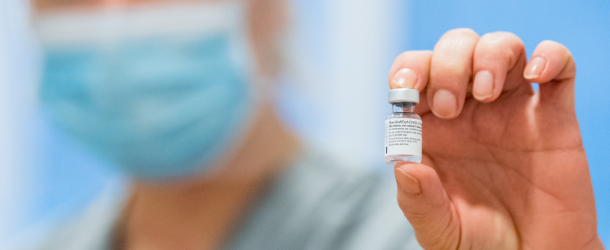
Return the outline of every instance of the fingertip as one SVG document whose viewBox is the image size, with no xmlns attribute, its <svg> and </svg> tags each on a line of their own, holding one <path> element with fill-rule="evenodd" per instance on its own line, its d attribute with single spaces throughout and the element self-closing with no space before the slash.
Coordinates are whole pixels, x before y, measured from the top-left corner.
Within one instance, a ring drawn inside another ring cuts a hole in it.
<svg viewBox="0 0 610 250">
<path fill-rule="evenodd" d="M 473 88 L 472 92 L 475 99 L 482 102 L 488 102 L 492 101 L 492 97 L 494 96 L 494 78 L 492 73 L 488 70 L 482 70 L 484 71 L 476 72 L 473 83 Z"/>
<path fill-rule="evenodd" d="M 440 118 L 445 119 L 450 119 L 456 117 L 458 114 L 458 101 L 456 96 L 451 92 L 447 90 L 441 89 L 432 93 L 432 110 L 435 115 Z"/>
<path fill-rule="evenodd" d="M 431 59 L 432 55 L 432 51 L 407 51 L 397 56 L 390 70 L 388 81 L 391 89 L 404 88 L 411 88 L 422 92 L 427 84 Z"/>
<path fill-rule="evenodd" d="M 547 59 L 543 56 L 537 56 L 533 58 L 532 58 L 528 64 L 526 66 L 523 73 L 525 79 L 532 81 L 535 81 L 540 78 L 546 68 L 547 64 Z"/>
<path fill-rule="evenodd" d="M 414 89 L 417 83 L 418 79 L 419 78 L 417 74 L 414 70 L 407 68 L 400 68 L 394 75 L 391 81 L 390 86 L 392 89 L 401 88 L 407 88 Z"/>
<path fill-rule="evenodd" d="M 576 67 L 574 59 L 568 48 L 561 44 L 556 42 L 547 40 L 540 43 L 536 48 L 529 63 L 524 71 L 524 76 L 528 81 L 539 83 L 540 104 L 545 105 L 549 104 L 564 109 L 572 114 L 575 110 L 574 106 Z M 544 65 L 544 67 L 537 65 Z"/>
<path fill-rule="evenodd" d="M 404 184 L 411 180 L 414 184 L 416 181 L 419 190 L 414 190 L 417 192 L 411 192 L 414 194 L 420 193 L 424 188 L 424 186 L 430 188 L 430 185 L 435 186 L 437 182 L 432 180 L 438 180 L 438 176 L 435 170 L 431 167 L 427 165 L 421 163 L 407 162 L 400 162 L 395 165 L 394 170 L 396 176 L 398 181 L 405 181 Z M 398 179 L 398 177 L 404 177 L 403 175 L 410 179 Z"/>
<path fill-rule="evenodd" d="M 534 51 L 530 60 L 524 70 L 524 78 L 531 82 L 545 83 L 554 80 L 563 80 L 575 77 L 576 72 L 575 65 L 572 55 L 568 48 L 561 44 L 555 41 L 545 40 L 538 45 Z"/>
<path fill-rule="evenodd" d="M 421 186 L 419 180 L 412 175 L 410 174 L 404 169 L 400 167 L 398 167 L 394 169 L 395 176 L 397 183 L 398 187 L 403 191 L 409 194 L 414 195 L 419 194 L 421 191 Z"/>
</svg>

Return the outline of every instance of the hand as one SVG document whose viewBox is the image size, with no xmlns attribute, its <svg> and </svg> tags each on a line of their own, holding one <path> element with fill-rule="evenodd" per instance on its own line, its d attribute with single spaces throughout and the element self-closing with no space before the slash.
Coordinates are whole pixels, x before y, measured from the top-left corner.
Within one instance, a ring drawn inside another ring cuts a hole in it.
<svg viewBox="0 0 610 250">
<path fill-rule="evenodd" d="M 515 34 L 502 32 L 492 33 L 479 37 L 473 30 L 457 29 L 445 33 L 432 51 L 408 51 L 397 57 L 391 69 L 389 82 L 391 88 L 409 87 L 419 89 L 421 102 L 415 110 L 423 119 L 423 164 L 403 163 L 395 165 L 395 175 L 398 185 L 398 203 L 407 218 L 414 227 L 418 241 L 426 249 L 604 249 L 597 233 L 597 222 L 593 192 L 587 160 L 575 112 L 574 91 L 576 66 L 568 49 L 559 43 L 548 41 L 540 42 L 528 64 L 523 43 Z M 540 82 L 538 94 L 532 89 L 531 82 Z"/>
</svg>

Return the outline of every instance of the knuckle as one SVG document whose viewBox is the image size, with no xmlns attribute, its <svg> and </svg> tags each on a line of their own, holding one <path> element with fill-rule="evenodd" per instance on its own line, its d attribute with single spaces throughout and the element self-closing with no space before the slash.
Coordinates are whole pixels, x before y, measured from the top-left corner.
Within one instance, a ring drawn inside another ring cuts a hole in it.
<svg viewBox="0 0 610 250">
<path fill-rule="evenodd" d="M 480 66 L 489 66 L 489 63 L 493 63 L 495 64 L 500 63 L 505 64 L 506 67 L 513 64 L 518 56 L 518 52 L 508 47 L 502 46 L 491 46 L 485 49 L 475 51 L 475 67 Z"/>
<path fill-rule="evenodd" d="M 554 41 L 549 40 L 545 40 L 538 45 L 534 54 L 535 55 L 553 54 L 555 56 L 550 56 L 551 60 L 555 59 L 560 61 L 564 64 L 566 64 L 564 71 L 571 72 L 575 73 L 575 62 L 572 54 L 568 48 L 562 44 Z"/>
<path fill-rule="evenodd" d="M 550 40 L 543 40 L 539 45 L 539 47 L 546 47 L 551 49 L 552 50 L 562 53 L 567 54 L 571 56 L 571 53 L 568 48 L 564 45 L 560 43 Z"/>
<path fill-rule="evenodd" d="M 478 43 L 481 43 L 485 45 L 496 46 L 502 46 L 513 47 L 515 46 L 520 47 L 524 47 L 524 45 L 521 39 L 516 35 L 512 33 L 508 32 L 495 32 L 491 33 L 488 33 L 482 36 L 480 42 Z"/>
<path fill-rule="evenodd" d="M 397 56 L 396 60 L 398 61 L 399 60 L 404 59 L 408 59 L 408 57 L 414 52 L 412 51 L 406 51 Z"/>
<path fill-rule="evenodd" d="M 477 33 L 473 30 L 469 28 L 456 28 L 458 29 L 453 29 L 447 32 L 446 35 L 451 35 L 466 36 L 475 37 L 479 37 Z"/>
<path fill-rule="evenodd" d="M 562 44 L 555 41 L 549 40 L 542 40 L 544 41 L 540 42 L 540 45 L 544 46 L 559 47 L 565 47 Z"/>
<path fill-rule="evenodd" d="M 427 57 L 429 58 L 432 54 L 433 52 L 430 50 L 419 50 L 415 51 L 412 51 L 414 55 L 417 55 L 423 57 Z"/>
<path fill-rule="evenodd" d="M 418 72 L 423 73 L 427 75 L 429 71 L 430 63 L 432 56 L 432 51 L 407 51 L 402 53 L 394 59 L 390 73 L 392 75 L 396 71 L 402 68 L 409 68 Z"/>
<path fill-rule="evenodd" d="M 394 59 L 393 64 L 397 66 L 402 64 L 403 63 L 408 61 L 410 51 L 406 51 L 408 52 L 404 52 L 399 55 Z"/>
<path fill-rule="evenodd" d="M 431 56 L 432 52 L 430 51 L 406 51 L 397 56 L 394 62 L 397 63 L 406 62 L 414 60 L 422 59 L 426 59 Z"/>
<path fill-rule="evenodd" d="M 475 58 L 478 58 L 477 62 L 485 64 L 487 64 L 491 61 L 505 62 L 507 67 L 510 65 L 514 65 L 519 56 L 526 50 L 523 42 L 519 37 L 512 33 L 508 32 L 494 32 L 492 33 L 488 33 L 483 36 L 479 42 L 475 51 Z"/>
<path fill-rule="evenodd" d="M 441 61 L 436 63 L 433 71 L 438 77 L 438 75 L 449 76 L 458 76 L 465 75 L 469 73 L 466 66 L 461 62 L 458 62 L 454 60 L 443 60 Z"/>
</svg>

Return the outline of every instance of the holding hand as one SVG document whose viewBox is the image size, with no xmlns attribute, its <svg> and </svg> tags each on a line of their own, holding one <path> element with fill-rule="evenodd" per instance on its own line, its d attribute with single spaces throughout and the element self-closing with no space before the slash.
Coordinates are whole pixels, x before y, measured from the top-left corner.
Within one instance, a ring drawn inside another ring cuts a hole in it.
<svg viewBox="0 0 610 250">
<path fill-rule="evenodd" d="M 586 157 L 575 112 L 574 91 L 576 67 L 569 50 L 559 43 L 546 41 L 539 44 L 528 64 L 523 43 L 515 34 L 500 32 L 487 34 L 480 37 L 471 29 L 455 29 L 442 36 L 433 51 L 408 51 L 397 57 L 390 72 L 389 82 L 391 88 L 415 88 L 421 92 L 420 103 L 415 110 L 423 119 L 423 164 L 403 163 L 395 165 L 395 174 L 398 185 L 398 204 L 415 229 L 418 240 L 425 249 L 604 249 L 597 233 L 597 223 L 593 190 Z M 534 92 L 530 82 L 540 82 L 539 93 Z"/>
</svg>

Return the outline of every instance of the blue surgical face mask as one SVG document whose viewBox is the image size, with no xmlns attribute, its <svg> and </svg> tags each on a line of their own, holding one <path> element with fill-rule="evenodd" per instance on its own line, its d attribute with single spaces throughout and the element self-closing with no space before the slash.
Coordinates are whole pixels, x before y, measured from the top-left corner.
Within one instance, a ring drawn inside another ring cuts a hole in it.
<svg viewBox="0 0 610 250">
<path fill-rule="evenodd" d="M 64 14 L 39 17 L 35 22 L 44 52 L 44 67 L 40 93 L 41 103 L 55 122 L 66 132 L 112 161 L 127 174 L 140 179 L 167 179 L 211 172 L 212 166 L 231 152 L 250 125 L 251 112 L 254 101 L 251 80 L 252 63 L 250 47 L 246 38 L 244 5 L 232 2 L 221 4 L 201 4 L 193 6 L 152 6 L 126 10 L 103 10 L 98 13 Z"/>
</svg>

